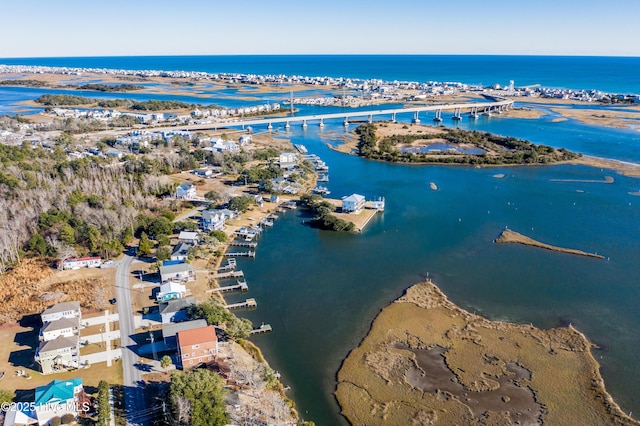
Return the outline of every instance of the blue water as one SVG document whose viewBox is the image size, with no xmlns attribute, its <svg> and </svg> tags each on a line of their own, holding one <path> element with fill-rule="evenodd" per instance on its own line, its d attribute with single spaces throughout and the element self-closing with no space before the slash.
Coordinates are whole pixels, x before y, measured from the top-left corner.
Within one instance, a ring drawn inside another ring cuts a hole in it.
<svg viewBox="0 0 640 426">
<path fill-rule="evenodd" d="M 275 332 L 254 338 L 274 368 L 281 373 L 303 417 L 324 426 L 344 423 L 334 398 L 335 376 L 344 357 L 363 338 L 377 312 L 410 285 L 429 275 L 455 303 L 491 318 L 551 327 L 571 322 L 601 348 L 595 350 L 607 388 L 626 411 L 640 412 L 640 310 L 636 309 L 640 294 L 640 198 L 628 194 L 640 190 L 640 179 L 620 176 L 613 171 L 579 166 L 473 168 L 406 165 L 369 161 L 330 150 L 326 145 L 339 143 L 346 132 L 339 121 L 327 121 L 324 130 L 311 125 L 305 130 L 295 127 L 278 135 L 307 146 L 310 152 L 319 154 L 331 168 L 329 188 L 335 198 L 357 192 L 369 197 L 386 196 L 387 210 L 372 220 L 363 234 L 349 235 L 320 231 L 302 225 L 304 211 L 287 212 L 261 239 L 255 260 L 239 260 L 250 287 L 249 297 L 257 298 L 259 309 L 244 314 L 256 323 L 272 323 Z M 4 63 L 62 66 L 320 75 L 424 81 L 433 80 L 505 85 L 511 78 L 519 85 L 540 83 L 546 86 L 597 89 L 614 92 L 640 93 L 640 58 L 520 57 L 490 56 L 217 56 L 213 57 L 59 58 L 0 60 Z M 443 113 L 443 124 L 522 138 L 591 155 L 640 162 L 640 132 L 585 125 L 575 121 L 553 122 L 554 113 L 537 120 L 515 119 L 497 116 L 455 122 Z M 548 243 L 601 253 L 610 260 L 602 261 L 510 245 L 496 245 L 491 242 L 506 226 Z M 42 89 L 0 90 L 0 109 Z M 244 102 L 239 98 L 264 95 L 227 91 L 223 100 L 212 97 L 211 103 Z M 614 176 L 614 183 L 555 182 L 551 179 L 604 180 L 604 176 Z M 301 113 L 337 112 L 342 108 L 300 107 Z M 429 190 L 429 182 L 436 182 L 440 191 Z M 397 119 L 407 121 L 413 117 L 399 114 Z M 493 174 L 505 174 L 505 179 L 495 179 Z M 420 116 L 425 124 L 433 117 Z"/>
<path fill-rule="evenodd" d="M 541 84 L 548 87 L 591 89 L 619 93 L 640 93 L 640 57 L 571 57 L 549 56 L 492 56 L 456 55 L 287 55 L 277 56 L 251 55 L 247 56 L 176 56 L 108 57 L 36 58 L 8 58 L 0 59 L 1 64 L 39 65 L 65 67 L 130 69 L 135 70 L 180 70 L 210 72 L 301 75 L 310 76 L 325 76 L 408 81 L 456 81 L 472 84 L 496 84 L 507 85 L 511 79 L 518 85 Z"/>
</svg>

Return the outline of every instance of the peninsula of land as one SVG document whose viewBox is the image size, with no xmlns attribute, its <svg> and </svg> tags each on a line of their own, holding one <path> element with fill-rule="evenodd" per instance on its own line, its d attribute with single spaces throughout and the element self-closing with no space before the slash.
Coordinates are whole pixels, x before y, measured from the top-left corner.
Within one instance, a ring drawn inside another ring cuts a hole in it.
<svg viewBox="0 0 640 426">
<path fill-rule="evenodd" d="M 337 398 L 345 416 L 354 425 L 412 424 L 568 424 L 599 425 L 606 424 L 635 425 L 640 424 L 623 413 L 605 389 L 598 365 L 589 350 L 594 346 L 573 326 L 544 330 L 532 326 L 492 321 L 466 311 L 455 305 L 430 281 L 409 288 L 403 296 L 382 310 L 375 320 L 367 337 L 346 358 L 338 374 Z"/>
<path fill-rule="evenodd" d="M 553 251 L 564 253 L 596 258 L 600 259 L 604 259 L 604 256 L 575 249 L 566 248 L 555 246 L 540 242 L 509 229 L 505 229 L 498 238 L 493 241 L 496 243 L 513 243 L 537 247 Z"/>
<path fill-rule="evenodd" d="M 509 165 L 548 164 L 573 160 L 580 157 L 580 154 L 573 153 L 563 148 L 559 149 L 542 145 L 536 145 L 524 140 L 496 135 L 491 133 L 439 127 L 420 126 L 414 127 L 398 123 L 369 123 L 358 127 L 355 131 L 359 138 L 355 150 L 359 156 L 369 159 L 376 159 L 394 162 L 436 164 L 491 165 Z"/>
</svg>

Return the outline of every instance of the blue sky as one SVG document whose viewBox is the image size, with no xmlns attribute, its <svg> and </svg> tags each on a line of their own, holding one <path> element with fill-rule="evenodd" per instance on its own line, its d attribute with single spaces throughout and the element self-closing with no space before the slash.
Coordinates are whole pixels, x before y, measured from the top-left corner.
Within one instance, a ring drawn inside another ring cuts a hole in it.
<svg viewBox="0 0 640 426">
<path fill-rule="evenodd" d="M 443 0 L 368 0 L 276 0 L 218 1 L 193 0 L 188 2 L 136 0 L 85 1 L 69 0 L 17 0 L 4 2 L 0 30 L 0 57 L 234 54 L 350 54 L 363 53 L 434 54 L 520 54 L 640 56 L 640 0 L 458 0 L 454 2 Z"/>
</svg>

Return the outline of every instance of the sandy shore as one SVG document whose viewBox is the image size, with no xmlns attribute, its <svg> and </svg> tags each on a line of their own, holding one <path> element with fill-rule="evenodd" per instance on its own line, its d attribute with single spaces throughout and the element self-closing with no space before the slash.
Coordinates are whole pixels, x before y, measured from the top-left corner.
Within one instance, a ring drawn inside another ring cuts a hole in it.
<svg viewBox="0 0 640 426">
<path fill-rule="evenodd" d="M 337 398 L 346 417 L 353 425 L 495 424 L 601 425 L 605 424 L 636 425 L 640 424 L 624 414 L 605 389 L 598 365 L 590 352 L 592 346 L 583 334 L 570 327 L 542 330 L 532 326 L 490 321 L 455 306 L 433 283 L 427 282 L 410 287 L 403 296 L 382 310 L 375 320 L 367 337 L 346 358 L 338 374 Z"/>
<path fill-rule="evenodd" d="M 606 127 L 619 128 L 640 128 L 640 109 L 637 107 L 624 107 L 627 111 L 596 109 L 583 109 L 561 108 L 552 108 L 552 111 L 561 115 L 566 118 L 574 119 L 586 124 Z"/>
<path fill-rule="evenodd" d="M 540 242 L 508 229 L 505 229 L 494 242 L 497 243 L 513 243 L 532 246 L 558 252 L 602 259 L 604 259 L 604 256 L 579 250 L 566 248 L 555 246 Z"/>
</svg>

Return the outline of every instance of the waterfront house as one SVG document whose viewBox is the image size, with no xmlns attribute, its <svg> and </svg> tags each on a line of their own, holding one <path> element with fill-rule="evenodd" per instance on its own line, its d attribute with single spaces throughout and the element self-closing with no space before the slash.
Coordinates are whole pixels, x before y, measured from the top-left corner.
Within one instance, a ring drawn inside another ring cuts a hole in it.
<svg viewBox="0 0 640 426">
<path fill-rule="evenodd" d="M 163 324 L 180 322 L 188 320 L 188 307 L 196 305 L 196 299 L 192 297 L 184 298 L 165 301 L 159 303 L 159 312 L 161 316 Z"/>
<path fill-rule="evenodd" d="M 174 299 L 180 299 L 184 297 L 186 293 L 186 289 L 185 285 L 178 282 L 172 281 L 168 281 L 160 286 L 160 289 L 155 298 L 159 301 L 166 301 Z"/>
<path fill-rule="evenodd" d="M 62 302 L 52 306 L 42 312 L 41 319 L 44 324 L 64 318 L 80 318 L 81 314 L 80 307 L 80 302 L 76 301 L 69 302 Z"/>
<path fill-rule="evenodd" d="M 223 230 L 225 225 L 226 220 L 234 219 L 240 216 L 239 212 L 226 209 L 213 209 L 203 211 L 201 217 L 201 225 L 202 229 L 206 231 L 219 230 Z"/>
<path fill-rule="evenodd" d="M 214 325 L 210 325 L 205 327 L 179 331 L 177 337 L 179 367 L 186 369 L 192 368 L 204 363 L 205 364 L 215 360 L 218 352 L 218 342 Z"/>
<path fill-rule="evenodd" d="M 196 190 L 195 186 L 191 183 L 190 182 L 186 182 L 178 186 L 176 190 L 176 198 L 183 199 L 191 199 L 196 198 Z"/>
<path fill-rule="evenodd" d="M 160 274 L 162 283 L 173 282 L 182 283 L 195 280 L 195 272 L 191 264 L 183 263 L 178 264 L 163 266 L 162 265 L 159 269 Z"/>
<path fill-rule="evenodd" d="M 244 146 L 248 145 L 251 141 L 252 139 L 251 135 L 240 135 L 238 143 L 239 141 L 240 146 Z"/>
<path fill-rule="evenodd" d="M 366 201 L 364 196 L 357 194 L 353 194 L 349 196 L 342 199 L 342 212 L 347 213 L 359 213 L 365 206 Z"/>
<path fill-rule="evenodd" d="M 45 341 L 41 342 L 36 350 L 35 359 L 39 365 L 43 374 L 48 374 L 65 371 L 71 368 L 79 368 L 79 340 L 77 336 L 71 337 L 65 337 L 61 335 L 54 339 L 49 341 Z"/>
<path fill-rule="evenodd" d="M 189 249 L 194 247 L 194 245 L 189 243 L 180 243 L 174 247 L 171 257 L 172 262 L 173 261 L 186 261 L 188 257 L 188 255 Z"/>
<path fill-rule="evenodd" d="M 291 152 L 284 152 L 279 155 L 279 159 L 278 161 L 280 168 L 285 169 L 291 169 L 295 167 L 297 162 L 296 154 Z"/>
<path fill-rule="evenodd" d="M 75 257 L 62 260 L 62 269 L 67 270 L 74 269 L 78 269 L 82 267 L 95 268 L 100 267 L 102 262 L 100 257 L 85 257 L 77 258 Z M 60 267 L 60 262 L 57 262 L 57 266 Z"/>
<path fill-rule="evenodd" d="M 90 408 L 89 398 L 84 393 L 81 377 L 67 380 L 55 380 L 44 386 L 37 387 L 35 390 L 35 399 L 34 404 L 36 417 L 39 425 L 50 425 L 53 417 L 61 417 L 66 414 L 70 414 L 76 417 L 83 411 Z"/>
<path fill-rule="evenodd" d="M 205 319 L 199 319 L 197 320 L 187 321 L 175 323 L 170 323 L 162 325 L 162 330 L 163 340 L 166 347 L 170 349 L 177 349 L 177 333 L 184 330 L 196 329 L 206 327 L 207 323 Z"/>
</svg>

